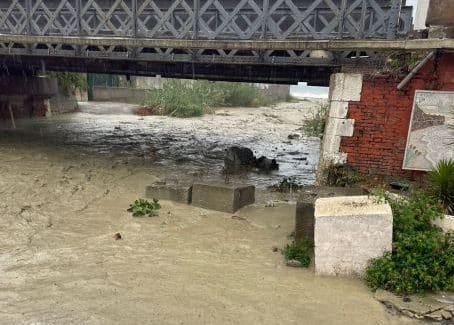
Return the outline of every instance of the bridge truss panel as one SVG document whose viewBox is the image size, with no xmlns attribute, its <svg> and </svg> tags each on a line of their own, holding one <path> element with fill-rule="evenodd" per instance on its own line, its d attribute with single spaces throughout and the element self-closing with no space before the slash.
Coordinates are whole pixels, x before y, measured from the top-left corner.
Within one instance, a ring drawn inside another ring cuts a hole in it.
<svg viewBox="0 0 454 325">
<path fill-rule="evenodd" d="M 173 1 L 161 0 L 0 0 L 0 33 L 13 34 L 76 36 L 102 36 L 182 39 L 235 39 L 244 40 L 267 39 L 289 39 L 392 38 L 410 33 L 412 26 L 412 16 L 411 7 L 402 6 L 404 0 L 218 0 L 177 0 Z"/>
<path fill-rule="evenodd" d="M 11 34 L 28 34 L 28 20 L 29 16 L 25 0 L 13 0 L 11 1 L 5 1 L 0 4 L 0 33 Z"/>
</svg>

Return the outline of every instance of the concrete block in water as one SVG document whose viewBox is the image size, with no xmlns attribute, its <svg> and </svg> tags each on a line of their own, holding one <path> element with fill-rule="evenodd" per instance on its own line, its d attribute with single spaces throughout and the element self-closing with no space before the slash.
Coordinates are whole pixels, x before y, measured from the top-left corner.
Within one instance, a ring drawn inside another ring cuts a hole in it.
<svg viewBox="0 0 454 325">
<path fill-rule="evenodd" d="M 146 198 L 154 198 L 162 200 L 167 200 L 182 203 L 190 204 L 192 196 L 192 186 L 188 185 L 184 185 L 174 181 L 164 181 L 158 182 L 146 187 Z"/>
<path fill-rule="evenodd" d="M 194 183 L 192 191 L 192 204 L 198 207 L 210 209 L 218 211 L 233 213 L 245 206 L 255 202 L 255 186 L 243 186 L 224 184 L 210 184 Z"/>
<path fill-rule="evenodd" d="M 393 220 L 391 208 L 388 203 L 380 203 L 376 199 L 365 196 L 348 197 L 319 198 L 315 204 L 315 229 L 314 234 L 315 268 L 317 274 L 330 275 L 362 275 L 370 259 L 382 256 L 384 252 L 392 250 L 392 224 Z"/>
<path fill-rule="evenodd" d="M 295 239 L 300 240 L 306 238 L 313 243 L 314 239 L 314 229 L 315 219 L 314 215 L 315 207 L 315 203 L 317 199 L 326 197 L 345 196 L 356 196 L 365 194 L 363 190 L 359 188 L 322 187 L 309 187 L 302 190 L 302 191 L 297 202 L 295 218 Z"/>
</svg>

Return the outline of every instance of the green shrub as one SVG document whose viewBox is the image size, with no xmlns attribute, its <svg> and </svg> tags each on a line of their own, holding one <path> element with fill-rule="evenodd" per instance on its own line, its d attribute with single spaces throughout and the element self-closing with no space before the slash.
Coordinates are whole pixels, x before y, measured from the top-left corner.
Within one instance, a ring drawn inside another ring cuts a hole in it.
<svg viewBox="0 0 454 325">
<path fill-rule="evenodd" d="M 454 160 L 442 160 L 437 164 L 436 168 L 429 172 L 428 176 L 431 183 L 431 191 L 434 196 L 436 200 L 439 200 L 445 209 L 448 214 L 454 214 Z"/>
<path fill-rule="evenodd" d="M 146 101 L 146 105 L 158 108 L 163 115 L 182 117 L 200 116 L 209 108 L 223 101 L 223 94 L 216 89 L 210 86 L 208 82 L 194 82 L 178 80 L 170 80 L 164 84 L 163 89 L 155 89 L 148 92 Z"/>
<path fill-rule="evenodd" d="M 328 106 L 326 105 L 320 105 L 320 107 L 317 112 L 313 114 L 312 118 L 305 120 L 303 126 L 303 132 L 308 136 L 318 137 L 323 138 L 323 134 L 324 134 L 326 122 L 328 111 Z"/>
<path fill-rule="evenodd" d="M 409 294 L 430 291 L 454 290 L 454 237 L 450 234 L 444 234 L 430 222 L 442 215 L 442 209 L 432 197 L 422 192 L 416 192 L 407 199 L 385 199 L 390 203 L 393 213 L 393 249 L 382 257 L 371 260 L 366 272 L 366 281 L 373 289 L 380 288 L 392 291 L 399 294 Z"/>
<path fill-rule="evenodd" d="M 243 106 L 247 107 L 258 106 L 261 102 L 261 98 L 258 89 L 251 85 L 239 83 L 179 80 L 169 80 L 164 85 L 163 89 L 155 89 L 148 92 L 144 105 L 154 107 L 160 110 L 163 115 L 179 117 L 187 117 L 200 116 L 214 107 L 231 106 Z"/>
<path fill-rule="evenodd" d="M 303 188 L 303 187 L 304 186 L 297 182 L 294 178 L 290 177 L 288 178 L 283 178 L 283 180 L 278 183 L 268 187 L 270 188 L 268 189 L 278 192 L 283 193 L 296 192 Z"/>
<path fill-rule="evenodd" d="M 132 213 L 133 218 L 134 217 L 143 217 L 145 216 L 152 217 L 157 215 L 158 211 L 161 207 L 158 200 L 153 198 L 153 202 L 149 202 L 149 201 L 143 199 L 139 199 L 134 202 L 134 203 L 130 205 L 129 209 L 127 211 Z"/>
<path fill-rule="evenodd" d="M 47 76 L 57 79 L 58 85 L 65 95 L 70 95 L 71 91 L 76 89 L 83 90 L 87 90 L 87 79 L 86 74 L 79 73 L 63 72 L 50 72 Z"/>
<path fill-rule="evenodd" d="M 334 164 L 329 166 L 326 170 L 327 176 L 327 185 L 331 186 L 342 187 L 348 187 L 359 183 L 363 181 L 364 177 L 360 174 L 348 166 L 342 165 L 338 165 Z"/>
<path fill-rule="evenodd" d="M 249 84 L 239 83 L 231 83 L 223 82 L 216 84 L 219 88 L 224 94 L 224 105 L 228 106 L 237 107 L 250 107 L 259 106 L 260 102 L 260 97 L 259 90 L 254 86 Z"/>
<path fill-rule="evenodd" d="M 310 265 L 313 246 L 308 239 L 304 239 L 299 241 L 293 241 L 291 244 L 287 244 L 283 251 L 286 260 L 296 260 L 300 262 L 303 267 L 307 267 Z"/>
</svg>

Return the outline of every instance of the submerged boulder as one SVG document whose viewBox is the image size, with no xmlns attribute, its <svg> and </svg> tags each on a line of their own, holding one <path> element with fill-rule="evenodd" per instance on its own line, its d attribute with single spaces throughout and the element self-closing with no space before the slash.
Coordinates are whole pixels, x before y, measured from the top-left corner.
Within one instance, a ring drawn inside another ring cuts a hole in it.
<svg viewBox="0 0 454 325">
<path fill-rule="evenodd" d="M 246 168 L 254 168 L 256 159 L 253 153 L 249 148 L 237 146 L 233 146 L 226 149 L 224 159 L 225 168 L 230 171 L 233 171 Z"/>
<path fill-rule="evenodd" d="M 249 169 L 256 168 L 262 171 L 271 171 L 279 169 L 279 165 L 275 159 L 270 159 L 264 156 L 256 159 L 253 152 L 249 148 L 237 146 L 233 146 L 226 149 L 224 158 L 224 162 L 225 170 L 230 173 L 235 172 L 240 172 Z"/>
<path fill-rule="evenodd" d="M 262 156 L 256 160 L 256 167 L 261 170 L 266 171 L 270 171 L 277 170 L 279 169 L 279 165 L 276 160 L 277 159 L 270 159 L 264 156 Z"/>
</svg>

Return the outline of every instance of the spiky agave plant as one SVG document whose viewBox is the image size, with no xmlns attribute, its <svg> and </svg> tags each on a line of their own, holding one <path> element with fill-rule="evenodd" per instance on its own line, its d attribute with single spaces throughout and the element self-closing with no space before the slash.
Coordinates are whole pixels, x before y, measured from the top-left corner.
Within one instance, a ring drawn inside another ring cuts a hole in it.
<svg viewBox="0 0 454 325">
<path fill-rule="evenodd" d="M 431 183 L 431 189 L 433 194 L 443 205 L 447 213 L 454 214 L 454 160 L 450 159 L 446 160 L 441 160 L 433 170 L 429 172 L 429 179 Z"/>
</svg>

